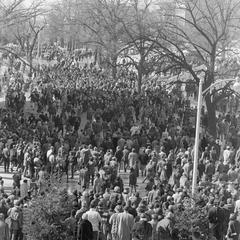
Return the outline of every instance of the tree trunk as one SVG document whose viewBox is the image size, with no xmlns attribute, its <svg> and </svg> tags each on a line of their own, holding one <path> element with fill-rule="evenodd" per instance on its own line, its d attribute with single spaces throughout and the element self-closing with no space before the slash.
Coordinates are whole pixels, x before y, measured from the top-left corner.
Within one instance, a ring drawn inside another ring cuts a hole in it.
<svg viewBox="0 0 240 240">
<path fill-rule="evenodd" d="M 117 74 L 117 57 L 113 56 L 114 57 L 111 57 L 112 72 L 112 76 L 115 81 Z"/>
<path fill-rule="evenodd" d="M 208 128 L 210 135 L 212 135 L 215 139 L 217 136 L 217 130 L 216 123 L 217 125 L 216 110 L 216 104 L 212 102 L 211 95 L 209 94 L 207 94 L 205 98 L 206 102 L 207 111 L 208 115 Z M 211 56 L 210 61 L 210 67 L 208 70 L 208 75 L 206 79 L 206 88 L 210 86 L 214 83 L 215 71 L 216 50 L 216 46 L 215 44 L 212 48 Z"/>
<path fill-rule="evenodd" d="M 29 76 L 32 77 L 32 73 L 33 67 L 32 68 L 33 64 L 33 60 L 32 53 L 28 53 L 27 59 L 29 63 Z"/>
<path fill-rule="evenodd" d="M 138 72 L 138 78 L 137 89 L 138 93 L 141 93 L 142 81 L 144 67 L 143 64 L 145 60 L 144 57 L 140 54 L 141 55 L 140 58 L 139 64 L 138 66 L 138 70 L 137 68 Z"/>
<path fill-rule="evenodd" d="M 143 76 L 142 71 L 142 69 L 139 65 L 138 72 L 138 76 L 137 89 L 138 93 L 141 93 L 142 79 L 142 74 Z"/>
<path fill-rule="evenodd" d="M 208 118 L 208 130 L 211 136 L 212 135 L 215 139 L 217 136 L 217 130 L 216 123 L 217 125 L 216 111 L 216 107 L 214 103 L 212 103 L 210 95 L 208 94 L 205 98 L 207 110 Z"/>
</svg>

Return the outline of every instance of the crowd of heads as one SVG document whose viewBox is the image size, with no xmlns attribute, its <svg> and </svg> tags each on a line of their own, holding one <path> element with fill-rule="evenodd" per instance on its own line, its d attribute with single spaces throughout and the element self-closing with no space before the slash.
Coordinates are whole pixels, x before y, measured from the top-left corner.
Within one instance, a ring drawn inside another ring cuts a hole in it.
<svg viewBox="0 0 240 240">
<path fill-rule="evenodd" d="M 79 67 L 75 59 L 71 58 L 59 61 L 55 66 L 41 67 L 30 87 L 30 103 L 36 111 L 30 114 L 24 112 L 26 103 L 24 99 L 23 88 L 19 80 L 9 87 L 11 94 L 7 95 L 7 108 L 1 110 L 1 137 L 0 142 L 1 158 L 5 172 L 13 172 L 13 191 L 8 195 L 4 188 L 4 178 L 1 184 L 2 205 L 7 218 L 6 209 L 12 209 L 15 200 L 20 198 L 22 206 L 46 191 L 46 179 L 53 175 L 60 179 L 77 178 L 78 184 L 74 183 L 78 191 L 74 191 L 75 200 L 74 209 L 70 217 L 77 227 L 78 231 L 71 231 L 71 236 L 78 237 L 85 232 L 81 224 L 90 222 L 89 228 L 93 233 L 92 239 L 96 239 L 95 232 L 109 239 L 161 239 L 165 237 L 169 239 L 177 238 L 174 223 L 176 209 L 184 208 L 184 201 L 191 198 L 191 186 L 193 171 L 194 123 L 185 113 L 189 105 L 178 91 L 169 92 L 154 81 L 143 83 L 142 92 L 138 94 L 134 89 L 137 78 L 136 74 L 123 68 L 118 71 L 116 80 L 111 78 L 108 71 L 91 66 Z M 209 211 L 209 221 L 214 227 L 210 228 L 211 236 L 220 239 L 230 231 L 228 227 L 230 214 L 235 212 L 234 217 L 238 217 L 238 209 L 233 206 L 239 198 L 239 155 L 237 134 L 238 124 L 237 117 L 229 115 L 219 118 L 219 137 L 217 141 L 206 134 L 202 135 L 199 150 L 198 182 L 197 193 L 200 197 L 197 204 L 202 207 L 207 207 Z M 193 229 L 193 239 L 200 239 L 200 231 Z M 124 228 L 123 217 L 127 217 L 128 231 Z M 122 176 L 127 176 L 127 182 Z M 140 231 L 144 227 L 144 234 Z M 16 105 L 17 101 L 23 104 Z"/>
</svg>

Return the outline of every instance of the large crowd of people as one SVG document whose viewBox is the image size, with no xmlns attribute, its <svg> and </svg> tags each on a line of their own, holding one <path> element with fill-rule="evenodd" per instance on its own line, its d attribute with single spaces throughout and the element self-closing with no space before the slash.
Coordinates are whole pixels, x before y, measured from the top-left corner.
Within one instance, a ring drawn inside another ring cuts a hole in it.
<svg viewBox="0 0 240 240">
<path fill-rule="evenodd" d="M 70 58 L 50 67 L 41 66 L 33 84 L 29 86 L 31 103 L 37 112 L 26 115 L 24 108 L 26 101 L 23 91 L 25 86 L 18 74 L 11 74 L 15 80 L 8 88 L 6 109 L 1 109 L 0 120 L 0 154 L 5 173 L 12 172 L 13 186 L 10 193 L 5 190 L 4 178 L 0 178 L 0 239 L 21 240 L 27 238 L 27 233 L 23 233 L 23 215 L 21 209 L 35 197 L 42 194 L 46 189 L 45 182 L 51 175 L 55 175 L 60 179 L 78 178 L 74 193 L 76 197 L 74 208 L 63 224 L 68 230 L 69 239 L 88 240 L 162 240 L 179 239 L 178 230 L 175 226 L 175 213 L 177 208 L 184 208 L 184 201 L 191 198 L 191 186 L 193 166 L 194 128 L 195 120 L 185 114 L 189 110 L 194 112 L 178 91 L 169 92 L 153 81 L 143 83 L 141 94 L 135 91 L 136 74 L 123 68 L 118 70 L 117 79 L 111 79 L 108 71 L 91 66 L 79 67 L 75 59 Z M 238 122 L 236 117 L 227 114 L 219 117 L 219 139 L 215 139 L 203 131 L 199 151 L 198 181 L 197 194 L 201 198 L 196 204 L 208 208 L 209 235 L 211 239 L 238 239 L 240 231 L 239 168 L 240 152 L 238 138 Z M 195 240 L 202 238 L 201 231 L 195 226 L 190 237 Z M 122 178 L 127 175 L 128 180 Z"/>
</svg>

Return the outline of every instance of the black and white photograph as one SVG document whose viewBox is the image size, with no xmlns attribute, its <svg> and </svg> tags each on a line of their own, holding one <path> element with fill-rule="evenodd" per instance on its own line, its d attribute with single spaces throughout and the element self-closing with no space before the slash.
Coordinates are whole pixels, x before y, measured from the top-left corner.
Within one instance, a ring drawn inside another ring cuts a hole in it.
<svg viewBox="0 0 240 240">
<path fill-rule="evenodd" d="M 240 240 L 240 0 L 0 0 L 0 240 Z"/>
</svg>

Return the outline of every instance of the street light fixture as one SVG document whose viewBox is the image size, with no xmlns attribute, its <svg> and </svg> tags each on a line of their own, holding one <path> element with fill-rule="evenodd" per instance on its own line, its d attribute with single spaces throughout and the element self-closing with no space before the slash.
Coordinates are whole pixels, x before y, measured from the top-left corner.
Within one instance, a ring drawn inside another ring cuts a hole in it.
<svg viewBox="0 0 240 240">
<path fill-rule="evenodd" d="M 224 82 L 226 83 L 227 82 L 235 81 L 232 88 L 237 92 L 240 93 L 240 80 L 239 78 L 235 79 L 222 79 L 217 81 L 212 84 L 206 89 L 203 92 L 202 89 L 204 80 L 203 77 L 200 77 L 199 86 L 198 98 L 197 111 L 196 127 L 195 134 L 194 156 L 193 172 L 192 189 L 192 196 L 194 196 L 196 192 L 197 181 L 198 163 L 199 143 L 200 126 L 201 116 L 202 103 L 203 95 L 205 94 L 218 84 Z"/>
</svg>

